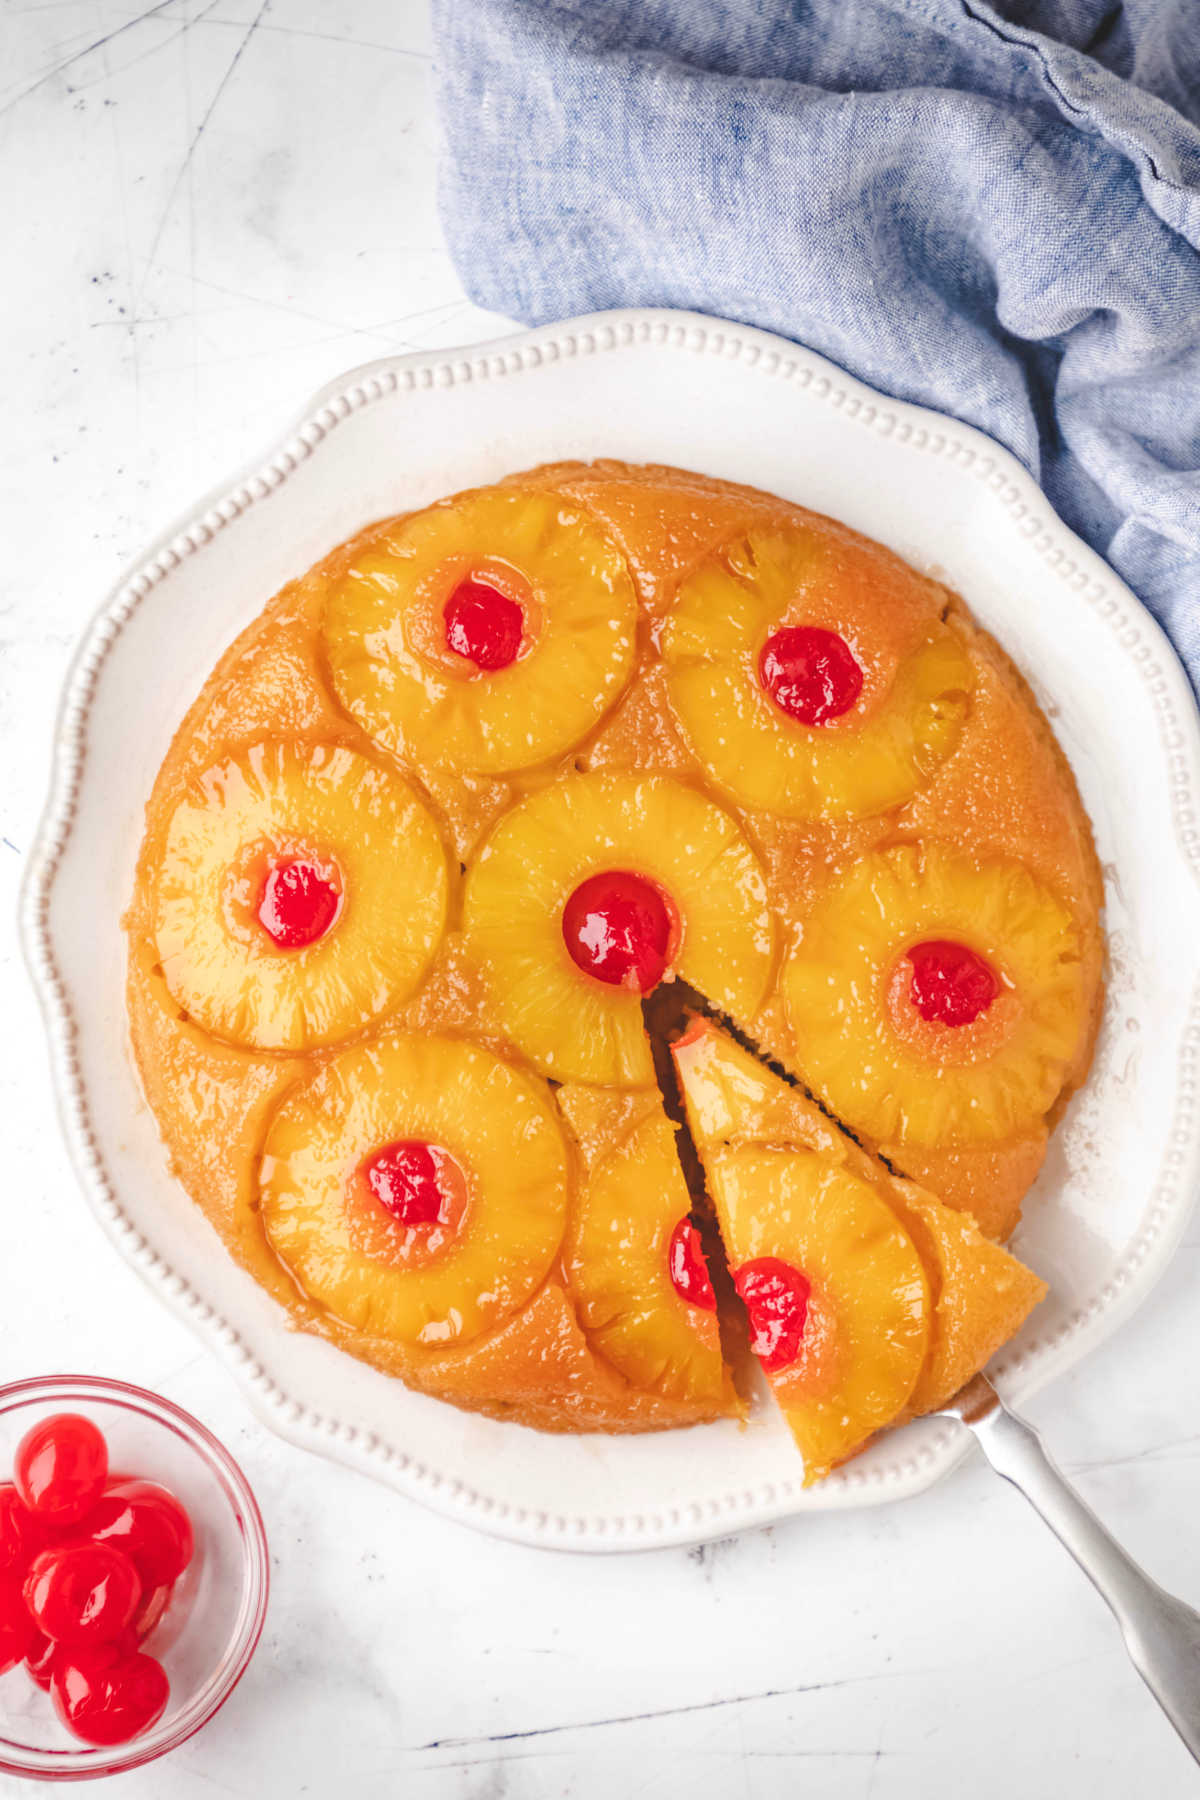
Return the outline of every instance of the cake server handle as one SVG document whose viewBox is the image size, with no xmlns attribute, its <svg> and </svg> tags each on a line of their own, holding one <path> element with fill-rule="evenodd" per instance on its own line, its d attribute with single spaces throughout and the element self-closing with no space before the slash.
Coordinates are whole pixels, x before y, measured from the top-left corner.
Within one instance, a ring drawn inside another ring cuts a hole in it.
<svg viewBox="0 0 1200 1800">
<path fill-rule="evenodd" d="M 1047 1523 L 1108 1604 L 1120 1626 L 1130 1658 L 1194 1758 L 1200 1763 L 1200 1614 L 1162 1589 L 1135 1563 L 1066 1480 L 1047 1453 L 1036 1430 L 1007 1407 L 983 1374 L 976 1376 L 943 1410 L 972 1429 L 992 1467 L 1022 1493 Z"/>
</svg>

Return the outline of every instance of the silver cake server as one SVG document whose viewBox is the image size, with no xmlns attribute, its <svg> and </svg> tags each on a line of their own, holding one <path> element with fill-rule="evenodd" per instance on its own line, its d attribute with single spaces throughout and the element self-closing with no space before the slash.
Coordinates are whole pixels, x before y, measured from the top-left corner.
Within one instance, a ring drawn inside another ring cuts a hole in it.
<svg viewBox="0 0 1200 1800">
<path fill-rule="evenodd" d="M 959 1420 L 973 1432 L 992 1468 L 1021 1492 L 1064 1545 L 1110 1607 L 1120 1627 L 1129 1657 L 1194 1758 L 1200 1763 L 1200 1614 L 1162 1589 L 1128 1555 L 1054 1465 L 1036 1430 L 1007 1406 L 983 1373 L 976 1375 L 940 1412 Z"/>
</svg>

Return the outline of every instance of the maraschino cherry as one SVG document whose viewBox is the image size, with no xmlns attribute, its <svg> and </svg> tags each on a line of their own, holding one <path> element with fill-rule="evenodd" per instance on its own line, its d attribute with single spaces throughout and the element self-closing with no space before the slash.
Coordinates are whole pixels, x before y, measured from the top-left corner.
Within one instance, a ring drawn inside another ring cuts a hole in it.
<svg viewBox="0 0 1200 1800">
<path fill-rule="evenodd" d="M 142 1601 L 131 1622 L 129 1629 L 138 1644 L 155 1629 L 169 1606 L 174 1590 L 174 1583 L 158 1586 L 144 1592 Z"/>
<path fill-rule="evenodd" d="M 805 726 L 821 726 L 847 712 L 856 702 L 863 686 L 863 671 L 845 640 L 836 632 L 817 626 L 782 627 L 769 636 L 759 657 L 760 684 L 781 711 Z"/>
<path fill-rule="evenodd" d="M 103 1435 L 91 1421 L 79 1414 L 53 1414 L 32 1427 L 19 1442 L 14 1460 L 14 1483 L 19 1500 L 43 1526 L 56 1527 L 72 1524 L 83 1516 L 100 1496 L 106 1482 L 108 1466 L 107 1447 Z"/>
<path fill-rule="evenodd" d="M 716 1310 L 716 1299 L 709 1271 L 703 1252 L 700 1233 L 688 1217 L 684 1215 L 675 1227 L 668 1246 L 668 1267 L 672 1284 L 675 1290 L 685 1302 L 702 1310 Z"/>
<path fill-rule="evenodd" d="M 129 1556 L 109 1545 L 85 1540 L 65 1543 L 40 1552 L 31 1565 L 24 1582 L 24 1600 L 36 1628 L 46 1636 L 69 1646 L 89 1646 L 114 1640 L 132 1620 L 142 1598 L 142 1582 Z"/>
<path fill-rule="evenodd" d="M 24 1603 L 21 1585 L 13 1576 L 0 1576 L 0 1674 L 4 1673 L 26 1658 L 35 1647 L 37 1635 L 33 1622 Z"/>
<path fill-rule="evenodd" d="M 912 970 L 910 991 L 912 1002 L 923 1020 L 949 1027 L 959 1027 L 972 1023 L 986 1012 L 1000 991 L 1000 983 L 991 965 L 981 956 L 960 941 L 937 939 L 919 943 L 906 953 Z"/>
<path fill-rule="evenodd" d="M 13 1483 L 0 1484 L 0 1579 L 9 1574 L 21 1578 L 31 1559 L 45 1544 L 48 1534 L 48 1525 L 38 1523 L 37 1517 L 22 1502 Z"/>
<path fill-rule="evenodd" d="M 747 1309 L 751 1331 L 751 1348 L 766 1371 L 777 1372 L 795 1361 L 801 1350 L 807 1319 L 812 1284 L 800 1270 L 780 1258 L 764 1257 L 743 1264 L 734 1274 L 734 1284 Z"/>
<path fill-rule="evenodd" d="M 77 1737 L 97 1746 L 124 1743 L 148 1730 L 161 1717 L 169 1698 L 169 1681 L 162 1665 L 140 1650 L 140 1641 L 157 1626 L 193 1553 L 193 1529 L 186 1508 L 158 1483 L 127 1478 L 108 1480 L 108 1449 L 101 1431 L 82 1415 L 60 1413 L 44 1418 L 21 1439 L 14 1461 L 14 1484 L 0 1484 L 0 1674 L 22 1660 L 32 1681 L 50 1692 L 62 1720 Z"/>
<path fill-rule="evenodd" d="M 647 993 L 660 983 L 668 964 L 673 933 L 672 909 L 658 887 L 644 876 L 614 869 L 591 876 L 574 889 L 562 913 L 562 932 L 570 957 L 582 971 L 607 984 Z"/>
<path fill-rule="evenodd" d="M 520 605 L 483 579 L 467 578 L 457 585 L 442 609 L 447 649 L 471 663 L 482 672 L 493 673 L 508 667 L 515 661 L 520 650 L 524 631 L 524 613 Z"/>
<path fill-rule="evenodd" d="M 433 1225 L 440 1222 L 447 1197 L 446 1188 L 448 1153 L 423 1141 L 405 1140 L 391 1143 L 373 1154 L 363 1165 L 362 1172 L 370 1190 L 383 1209 L 400 1223 L 408 1227 Z"/>
<path fill-rule="evenodd" d="M 132 1480 L 112 1483 L 87 1518 L 88 1535 L 93 1542 L 123 1551 L 140 1576 L 144 1596 L 174 1583 L 191 1561 L 194 1544 L 192 1527 L 188 1514 L 173 1494 L 155 1482 Z"/>
<path fill-rule="evenodd" d="M 49 1690 L 53 1669 L 53 1664 L 59 1648 L 54 1640 L 35 1630 L 32 1641 L 24 1659 L 26 1669 L 33 1681 L 44 1690 Z"/>
<path fill-rule="evenodd" d="M 50 1691 L 62 1720 L 76 1736 L 98 1747 L 125 1743 L 147 1731 L 161 1717 L 169 1697 L 169 1682 L 160 1662 L 143 1652 L 125 1653 L 125 1646 L 104 1646 L 91 1650 L 62 1651 L 53 1662 Z"/>
<path fill-rule="evenodd" d="M 329 875 L 310 860 L 302 857 L 286 857 L 273 861 L 264 881 L 257 908 L 258 921 L 279 949 L 303 948 L 319 940 L 332 926 L 339 910 L 340 891 Z"/>
</svg>

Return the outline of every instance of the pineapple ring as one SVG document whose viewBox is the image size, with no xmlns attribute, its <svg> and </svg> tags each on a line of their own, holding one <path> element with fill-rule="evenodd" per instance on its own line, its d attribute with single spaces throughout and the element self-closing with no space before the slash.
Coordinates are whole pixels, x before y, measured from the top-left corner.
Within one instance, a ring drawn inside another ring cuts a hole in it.
<svg viewBox="0 0 1200 1800">
<path fill-rule="evenodd" d="M 617 546 L 579 509 L 557 494 L 490 490 L 440 504 L 400 522 L 383 542 L 361 554 L 329 592 L 323 632 L 333 686 L 342 705 L 372 737 L 400 758 L 494 775 L 529 767 L 561 755 L 589 733 L 620 693 L 633 666 L 638 606 L 629 570 Z M 527 640 L 510 666 L 483 672 L 446 649 L 442 609 L 460 581 L 481 579 L 524 604 Z"/>
<path fill-rule="evenodd" d="M 668 896 L 679 921 L 674 966 L 717 1005 L 739 1019 L 751 1020 L 765 997 L 774 966 L 775 929 L 758 860 L 731 816 L 696 790 L 668 777 L 595 772 L 566 778 L 532 795 L 501 818 L 467 875 L 463 924 L 469 956 L 484 972 L 500 1027 L 543 1072 L 555 1078 L 622 1087 L 651 1086 L 655 1077 L 637 994 L 596 980 L 580 970 L 569 954 L 562 932 L 562 911 L 575 889 L 590 875 L 612 868 L 646 877 Z"/>
<path fill-rule="evenodd" d="M 690 1198 L 681 1172 L 672 1129 L 662 1112 L 653 1112 L 599 1164 L 575 1206 L 564 1246 L 564 1269 L 578 1303 L 581 1323 L 597 1350 L 634 1386 L 675 1398 L 714 1403 L 721 1399 L 725 1387 L 716 1312 L 687 1303 L 673 1286 L 668 1259 L 673 1231 L 690 1210 Z"/>
<path fill-rule="evenodd" d="M 448 878 L 442 841 L 433 820 L 402 779 L 341 745 L 270 742 L 259 744 L 210 769 L 192 783 L 170 817 L 155 879 L 153 925 L 155 947 L 170 994 L 189 1017 L 218 1037 L 259 1049 L 297 1051 L 338 1041 L 409 996 L 423 976 L 442 938 L 448 903 Z M 281 950 L 253 918 L 253 892 L 270 859 L 301 855 L 337 873 L 343 891 L 334 925 L 305 948 Z"/>
<path fill-rule="evenodd" d="M 1044 1117 L 1059 1095 L 1076 1059 L 1088 1016 L 1079 934 L 1071 913 L 1020 864 L 1008 860 L 983 863 L 936 843 L 900 846 L 866 855 L 824 893 L 804 921 L 802 939 L 784 968 L 783 989 L 800 1071 L 841 1120 L 877 1143 L 940 1146 L 1006 1140 Z M 975 1023 L 958 1027 L 923 1024 L 913 1007 L 907 1020 L 896 1011 L 897 968 L 910 945 L 945 937 L 965 942 L 999 971 L 1002 995 Z"/>
<path fill-rule="evenodd" d="M 516 1311 L 545 1280 L 562 1241 L 568 1198 L 568 1151 L 551 1098 L 542 1081 L 515 1070 L 479 1045 L 444 1037 L 395 1035 L 344 1050 L 282 1101 L 267 1129 L 258 1190 L 263 1226 L 276 1254 L 308 1297 L 353 1329 L 417 1348 L 444 1347 L 470 1340 Z M 465 1175 L 469 1197 L 461 1226 L 437 1258 L 421 1266 L 388 1263 L 356 1247 L 353 1181 L 370 1154 L 397 1138 L 428 1141 L 446 1150 Z"/>
<path fill-rule="evenodd" d="M 952 628 L 942 622 L 932 603 L 935 591 L 906 572 L 891 641 L 873 648 L 880 632 L 878 585 L 897 576 L 880 554 L 844 549 L 839 560 L 811 534 L 798 529 L 786 534 L 753 534 L 709 558 L 682 585 L 662 642 L 671 697 L 693 750 L 723 789 L 742 804 L 789 817 L 840 819 L 871 816 L 905 803 L 921 788 L 957 743 L 975 680 L 968 652 Z M 839 717 L 811 728 L 784 714 L 765 691 L 758 674 L 762 647 L 777 626 L 801 623 L 833 630 L 847 642 L 865 676 L 859 698 Z"/>
<path fill-rule="evenodd" d="M 832 1160 L 810 1151 L 752 1147 L 716 1153 L 705 1164 L 726 1243 L 738 1265 L 775 1256 L 801 1271 L 812 1285 L 798 1359 L 772 1375 L 771 1385 L 804 1458 L 806 1487 L 902 1413 L 921 1375 L 930 1342 L 931 1308 L 928 1278 L 912 1240 L 886 1202 L 868 1184 Z"/>
</svg>

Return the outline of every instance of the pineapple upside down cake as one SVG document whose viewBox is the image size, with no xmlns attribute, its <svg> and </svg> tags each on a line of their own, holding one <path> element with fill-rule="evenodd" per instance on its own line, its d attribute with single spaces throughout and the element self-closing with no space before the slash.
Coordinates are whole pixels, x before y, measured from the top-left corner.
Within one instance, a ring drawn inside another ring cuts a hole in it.
<svg viewBox="0 0 1200 1800">
<path fill-rule="evenodd" d="M 1087 821 L 1068 766 L 1023 679 L 954 594 L 846 527 L 765 494 L 670 469 L 604 464 L 545 467 L 372 526 L 281 591 L 223 657 L 181 726 L 154 785 L 128 922 L 131 1037 L 144 1088 L 176 1172 L 232 1253 L 303 1327 L 428 1394 L 544 1430 L 645 1430 L 744 1412 L 745 1368 L 757 1357 L 816 1480 L 881 1428 L 939 1406 L 1013 1333 L 1046 1290 L 1005 1248 L 1065 1100 L 1087 1074 L 1102 994 L 1101 886 Z M 654 1029 L 654 1004 L 683 994 L 674 1028 Z"/>
</svg>

